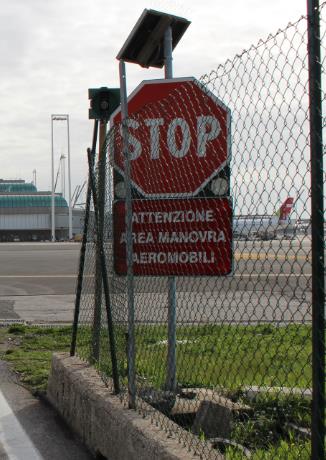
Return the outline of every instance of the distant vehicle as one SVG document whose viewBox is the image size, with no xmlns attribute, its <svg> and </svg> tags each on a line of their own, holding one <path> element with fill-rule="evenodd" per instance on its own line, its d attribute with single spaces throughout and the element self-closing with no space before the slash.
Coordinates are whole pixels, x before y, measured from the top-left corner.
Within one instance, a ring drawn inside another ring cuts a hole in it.
<svg viewBox="0 0 326 460">
<path fill-rule="evenodd" d="M 294 198 L 288 197 L 282 204 L 276 213 L 272 215 L 251 215 L 235 216 L 233 222 L 233 233 L 234 239 L 260 239 L 267 240 L 276 238 L 278 231 L 288 229 L 291 227 L 290 215 L 294 204 Z"/>
<path fill-rule="evenodd" d="M 83 235 L 81 234 L 76 234 L 75 236 L 74 234 L 73 241 L 77 242 L 81 242 L 83 237 Z"/>
<path fill-rule="evenodd" d="M 298 219 L 295 226 L 296 226 L 296 230 L 298 234 L 307 235 L 311 234 L 311 219 L 309 218 L 305 219 Z M 324 226 L 324 235 L 325 233 L 326 228 Z"/>
</svg>

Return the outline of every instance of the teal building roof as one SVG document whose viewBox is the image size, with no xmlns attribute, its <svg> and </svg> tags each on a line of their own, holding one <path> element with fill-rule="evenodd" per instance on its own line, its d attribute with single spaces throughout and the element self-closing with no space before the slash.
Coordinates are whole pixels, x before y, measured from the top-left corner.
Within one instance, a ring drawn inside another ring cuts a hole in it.
<svg viewBox="0 0 326 460">
<path fill-rule="evenodd" d="M 0 181 L 0 192 L 5 193 L 9 193 L 17 192 L 21 193 L 36 192 L 37 190 L 36 186 L 34 184 L 30 183 L 13 183 L 7 182 L 1 183 Z"/>
<path fill-rule="evenodd" d="M 0 195 L 0 208 L 18 208 L 31 207 L 51 207 L 52 203 L 52 199 L 51 195 L 46 195 L 30 194 L 32 195 L 25 194 L 20 195 Z M 60 196 L 55 196 L 55 207 L 66 208 L 68 207 L 67 203 L 64 197 Z M 27 184 L 21 184 L 24 185 L 29 185 Z M 19 185 L 18 183 L 14 185 Z"/>
</svg>

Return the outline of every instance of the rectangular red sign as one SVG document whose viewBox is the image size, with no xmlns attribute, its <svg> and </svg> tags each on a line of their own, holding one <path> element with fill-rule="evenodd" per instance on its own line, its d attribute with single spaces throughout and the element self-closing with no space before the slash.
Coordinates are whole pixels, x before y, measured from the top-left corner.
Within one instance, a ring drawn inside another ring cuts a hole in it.
<svg viewBox="0 0 326 460">
<path fill-rule="evenodd" d="M 230 198 L 195 198 L 191 199 L 132 200 L 133 271 L 135 275 L 163 276 L 167 275 L 186 276 L 206 275 L 220 276 L 232 273 L 232 206 Z M 119 275 L 126 275 L 127 271 L 126 256 L 125 201 L 116 201 L 113 206 L 114 246 L 114 262 L 115 272 Z"/>
</svg>

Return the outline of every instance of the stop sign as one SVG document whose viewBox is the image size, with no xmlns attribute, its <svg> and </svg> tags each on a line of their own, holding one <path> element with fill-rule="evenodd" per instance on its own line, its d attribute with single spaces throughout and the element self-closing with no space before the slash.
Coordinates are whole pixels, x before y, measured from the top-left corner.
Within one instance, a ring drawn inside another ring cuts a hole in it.
<svg viewBox="0 0 326 460">
<path fill-rule="evenodd" d="M 143 81 L 128 98 L 128 118 L 126 122 L 128 129 L 128 150 L 131 161 L 131 183 L 144 197 L 194 197 L 218 173 L 228 164 L 230 157 L 230 110 L 215 96 L 193 77 L 179 79 Z M 110 149 L 115 169 L 124 176 L 124 159 L 122 145 L 121 108 L 112 113 L 111 126 L 117 127 L 113 131 L 113 138 L 110 144 Z"/>
</svg>

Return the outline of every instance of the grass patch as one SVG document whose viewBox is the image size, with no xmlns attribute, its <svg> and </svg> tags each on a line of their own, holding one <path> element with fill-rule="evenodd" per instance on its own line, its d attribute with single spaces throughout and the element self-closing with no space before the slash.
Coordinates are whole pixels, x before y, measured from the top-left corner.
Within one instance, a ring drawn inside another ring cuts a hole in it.
<svg viewBox="0 0 326 460">
<path fill-rule="evenodd" d="M 4 351 L 3 358 L 10 363 L 12 368 L 20 374 L 20 379 L 33 393 L 44 392 L 46 389 L 48 377 L 50 369 L 52 353 L 56 351 L 69 351 L 71 339 L 71 327 L 60 327 L 46 328 L 31 326 L 27 326 L 18 324 L 2 329 L 0 338 L 2 343 L 6 343 L 7 350 Z"/>
<path fill-rule="evenodd" d="M 221 387 L 231 390 L 247 385 L 311 388 L 311 327 L 303 325 L 292 325 L 281 327 L 270 325 L 253 326 L 233 325 L 204 325 L 180 327 L 177 330 L 177 380 L 181 387 Z M 69 351 L 71 338 L 71 327 L 45 328 L 18 324 L 1 331 L 13 344 L 4 356 L 22 376 L 22 381 L 32 382 L 33 389 L 44 389 L 46 384 L 46 369 L 49 369 L 52 351 Z M 135 332 L 136 342 L 136 367 L 138 377 L 146 379 L 149 385 L 159 388 L 164 386 L 166 374 L 167 344 L 167 326 L 138 325 Z M 127 368 L 125 327 L 116 327 L 117 355 L 120 375 L 124 380 Z M 80 327 L 78 334 L 78 354 L 88 360 L 91 352 L 90 342 L 92 337 L 90 327 Z M 100 371 L 110 375 L 111 365 L 107 336 L 107 331 L 103 329 L 100 335 L 101 359 L 99 365 Z"/>
<path fill-rule="evenodd" d="M 246 385 L 277 386 L 311 388 L 311 327 L 302 325 L 292 325 L 281 327 L 271 325 L 253 326 L 231 325 L 204 325 L 198 326 L 178 327 L 177 332 L 177 380 L 181 386 L 190 387 L 212 387 L 221 386 L 231 389 Z M 137 326 L 136 333 L 137 367 L 138 373 L 150 379 L 153 385 L 159 387 L 164 385 L 167 350 L 167 329 L 163 326 Z"/>
<path fill-rule="evenodd" d="M 311 453 L 311 449 L 310 442 L 300 443 L 292 441 L 281 441 L 277 446 L 270 446 L 267 450 L 260 449 L 256 450 L 251 456 L 251 460 L 310 460 Z M 237 448 L 229 447 L 226 451 L 226 460 L 247 460 L 247 457 L 241 452 Z"/>
<path fill-rule="evenodd" d="M 284 442 L 293 441 L 297 436 L 292 427 L 310 428 L 311 420 L 311 400 L 305 398 L 300 395 L 268 394 L 261 393 L 252 401 L 242 397 L 242 402 L 251 406 L 253 413 L 249 415 L 245 420 L 234 420 L 232 434 L 232 440 L 252 450 L 263 449 L 267 451 L 270 446 L 275 446 L 280 445 Z"/>
<path fill-rule="evenodd" d="M 211 388 L 222 387 L 230 390 L 252 385 L 261 386 L 311 388 L 311 326 L 293 324 L 282 327 L 271 325 L 248 326 L 240 325 L 207 325 L 177 327 L 177 382 L 182 387 L 202 387 Z M 167 327 L 162 325 L 136 325 L 135 330 L 137 376 L 145 381 L 147 385 L 158 389 L 164 387 L 166 376 L 167 346 Z M 127 370 L 127 343 L 125 326 L 117 326 L 115 332 L 119 373 L 124 381 Z M 102 329 L 100 336 L 101 359 L 98 367 L 101 372 L 111 376 L 111 363 L 106 330 Z M 85 326 L 79 329 L 78 354 L 84 359 L 89 360 L 91 349 L 90 345 L 92 336 L 90 328 Z M 83 344 L 79 343 L 81 337 Z"/>
</svg>

